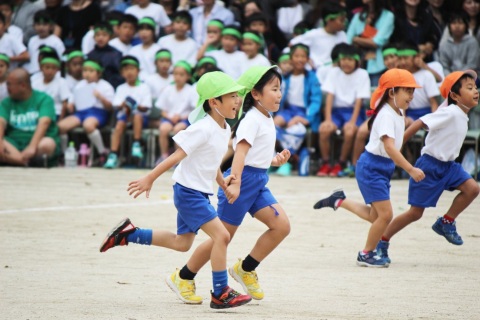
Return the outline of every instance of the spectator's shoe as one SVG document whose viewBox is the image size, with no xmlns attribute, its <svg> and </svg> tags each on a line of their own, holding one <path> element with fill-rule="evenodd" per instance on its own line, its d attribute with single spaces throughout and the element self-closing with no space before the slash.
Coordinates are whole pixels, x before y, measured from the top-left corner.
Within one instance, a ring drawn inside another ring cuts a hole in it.
<svg viewBox="0 0 480 320">
<path fill-rule="evenodd" d="M 143 154 L 141 146 L 139 142 L 137 141 L 133 143 L 131 153 L 132 157 L 138 158 L 142 159 L 143 158 Z"/>
<path fill-rule="evenodd" d="M 180 278 L 178 268 L 174 273 L 166 278 L 166 283 L 170 288 L 177 296 L 180 300 L 187 304 L 201 304 L 203 301 L 202 297 L 196 295 L 196 288 L 194 280 L 185 280 Z"/>
<path fill-rule="evenodd" d="M 127 235 L 131 234 L 133 232 L 137 229 L 131 222 L 129 218 L 125 218 L 116 226 L 109 232 L 107 236 L 104 240 L 100 248 L 100 252 L 104 252 L 116 246 L 123 246 L 128 245 L 127 239 Z"/>
<path fill-rule="evenodd" d="M 328 163 L 324 163 L 317 172 L 316 175 L 320 177 L 324 177 L 328 176 L 332 168 Z"/>
<path fill-rule="evenodd" d="M 210 307 L 216 309 L 222 309 L 236 307 L 246 304 L 253 299 L 248 295 L 244 295 L 234 290 L 227 285 L 222 291 L 222 292 L 217 298 L 212 291 L 211 296 L 211 300 Z"/>
<path fill-rule="evenodd" d="M 368 253 L 364 254 L 360 251 L 358 254 L 357 259 L 357 264 L 358 266 L 371 267 L 379 268 L 388 267 L 389 263 L 383 258 L 379 256 L 373 251 L 369 251 Z"/>
<path fill-rule="evenodd" d="M 456 222 L 450 223 L 452 224 L 447 224 L 442 222 L 443 217 L 439 217 L 435 223 L 433 224 L 432 229 L 438 234 L 445 237 L 447 241 L 455 245 L 462 245 L 463 241 L 460 235 L 457 233 L 456 228 Z"/>
<path fill-rule="evenodd" d="M 117 167 L 118 163 L 118 158 L 117 154 L 113 153 L 110 153 L 108 156 L 107 160 L 104 165 L 103 167 L 108 169 L 112 169 Z"/>
<path fill-rule="evenodd" d="M 258 277 L 256 271 L 247 272 L 242 269 L 242 260 L 238 259 L 237 263 L 233 265 L 234 266 L 229 268 L 229 273 L 235 280 L 241 284 L 245 292 L 247 292 L 253 299 L 258 300 L 262 300 L 264 297 L 264 293 L 260 286 L 258 282 Z"/>
<path fill-rule="evenodd" d="M 351 166 L 348 166 L 340 172 L 338 173 L 338 177 L 355 177 L 355 166 L 353 165 L 349 165 Z"/>
<path fill-rule="evenodd" d="M 388 241 L 384 241 L 380 240 L 377 245 L 376 248 L 377 255 L 382 258 L 390 264 L 391 262 L 391 260 L 388 255 L 389 243 Z"/>
<path fill-rule="evenodd" d="M 287 162 L 281 166 L 280 166 L 276 172 L 277 175 L 284 176 L 290 176 L 291 174 L 291 164 Z"/>
<path fill-rule="evenodd" d="M 342 166 L 338 163 L 336 163 L 332 168 L 329 174 L 330 177 L 338 177 L 340 172 L 343 170 Z"/>
<path fill-rule="evenodd" d="M 346 197 L 342 189 L 336 189 L 338 190 L 334 190 L 332 194 L 328 197 L 320 200 L 312 207 L 315 209 L 319 209 L 327 207 L 333 208 L 336 211 L 338 207 L 336 204 L 338 204 L 336 200 L 344 200 Z"/>
</svg>

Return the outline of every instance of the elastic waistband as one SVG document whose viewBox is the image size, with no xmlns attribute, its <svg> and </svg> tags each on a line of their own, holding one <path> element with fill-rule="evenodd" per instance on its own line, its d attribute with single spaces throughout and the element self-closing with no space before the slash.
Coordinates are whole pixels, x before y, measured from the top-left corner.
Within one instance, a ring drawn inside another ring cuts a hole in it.
<svg viewBox="0 0 480 320">
<path fill-rule="evenodd" d="M 208 198 L 209 195 L 214 195 L 212 194 L 204 193 L 204 192 L 184 186 L 181 184 L 177 182 L 174 184 L 184 189 L 193 190 L 191 191 L 197 192 L 201 194 L 207 198 Z"/>
<path fill-rule="evenodd" d="M 378 155 L 376 155 L 367 151 L 364 151 L 365 154 L 369 157 L 382 164 L 389 164 L 393 163 L 393 160 L 389 158 Z"/>
<path fill-rule="evenodd" d="M 243 171 L 245 172 L 252 173 L 264 173 L 266 174 L 268 169 L 252 167 L 253 166 L 245 166 Z"/>
</svg>

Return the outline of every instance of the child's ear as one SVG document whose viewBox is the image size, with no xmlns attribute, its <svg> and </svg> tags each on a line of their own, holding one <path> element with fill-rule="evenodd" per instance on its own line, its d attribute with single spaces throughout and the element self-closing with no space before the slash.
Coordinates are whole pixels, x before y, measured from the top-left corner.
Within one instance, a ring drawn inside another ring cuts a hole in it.
<svg viewBox="0 0 480 320">
<path fill-rule="evenodd" d="M 261 95 L 260 94 L 256 89 L 252 89 L 251 92 L 251 94 L 254 99 L 254 100 L 258 100 L 259 99 Z"/>
</svg>

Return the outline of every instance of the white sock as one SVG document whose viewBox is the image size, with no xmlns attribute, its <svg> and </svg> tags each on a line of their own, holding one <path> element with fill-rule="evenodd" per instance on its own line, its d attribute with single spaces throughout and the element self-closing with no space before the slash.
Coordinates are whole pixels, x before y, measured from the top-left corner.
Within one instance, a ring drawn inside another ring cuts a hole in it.
<svg viewBox="0 0 480 320">
<path fill-rule="evenodd" d="M 68 135 L 66 134 L 61 134 L 60 136 L 61 148 L 63 153 L 65 153 L 66 148 L 67 150 L 68 144 Z"/>
<path fill-rule="evenodd" d="M 101 134 L 99 130 L 97 129 L 95 129 L 92 133 L 88 134 L 88 137 L 92 143 L 96 148 L 100 155 L 105 153 L 105 148 Z"/>
</svg>

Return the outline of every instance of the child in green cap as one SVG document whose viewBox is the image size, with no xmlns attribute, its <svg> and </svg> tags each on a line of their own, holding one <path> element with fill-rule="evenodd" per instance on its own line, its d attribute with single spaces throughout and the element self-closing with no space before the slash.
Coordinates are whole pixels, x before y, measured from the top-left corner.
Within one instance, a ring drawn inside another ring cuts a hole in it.
<svg viewBox="0 0 480 320">
<path fill-rule="evenodd" d="M 191 126 L 172 137 L 179 147 L 175 152 L 153 169 L 150 173 L 138 180 L 130 182 L 128 192 L 136 198 L 145 192 L 148 199 L 154 181 L 169 169 L 178 164 L 173 175 L 175 181 L 174 190 L 174 203 L 178 211 L 176 234 L 168 231 L 136 228 L 127 217 L 109 232 L 99 250 L 104 252 L 113 247 L 135 243 L 159 246 L 183 252 L 189 250 L 200 228 L 212 238 L 211 258 L 213 281 L 213 288 L 210 307 L 217 309 L 236 307 L 252 301 L 250 296 L 241 294 L 229 287 L 226 266 L 226 252 L 230 237 L 229 233 L 223 225 L 208 198 L 213 192 L 212 184 L 214 179 L 224 190 L 232 177 L 223 178 L 219 168 L 223 155 L 227 149 L 231 131 L 225 119 L 235 117 L 240 101 L 237 92 L 244 88 L 223 72 L 211 72 L 204 75 L 197 84 L 199 99 L 196 109 L 189 116 Z M 202 304 L 202 298 L 195 295 L 194 281 L 181 280 L 177 271 L 166 280 L 172 289 L 181 296 L 182 301 L 192 304 Z"/>
<path fill-rule="evenodd" d="M 271 113 L 276 112 L 279 107 L 282 95 L 280 88 L 282 78 L 276 66 L 267 67 L 258 66 L 249 68 L 237 81 L 246 88 L 240 93 L 244 98 L 243 114 L 233 129 L 233 147 L 235 151 L 232 167 L 224 173 L 225 180 L 234 177 L 226 188 L 220 188 L 218 192 L 218 216 L 233 237 L 241 224 L 247 212 L 267 226 L 268 230 L 260 236 L 251 252 L 243 261 L 239 260 L 233 267 L 229 268 L 230 275 L 241 284 L 244 289 L 253 299 L 260 300 L 264 298 L 264 294 L 259 284 L 255 269 L 279 244 L 290 233 L 290 225 L 289 220 L 284 210 L 273 196 L 266 185 L 268 181 L 267 169 L 271 166 L 281 166 L 288 161 L 290 154 L 289 150 L 284 150 L 271 159 L 275 149 L 276 132 Z M 185 266 L 179 271 L 178 275 L 174 274 L 170 278 L 180 278 L 184 281 L 189 281 L 194 285 L 194 277 L 210 258 L 214 242 L 209 239 L 200 245 L 195 251 Z M 182 301 L 188 300 L 189 293 L 180 281 L 174 290 Z"/>
<path fill-rule="evenodd" d="M 6 54 L 2 53 L 0 53 L 0 101 L 1 101 L 8 96 L 6 81 L 7 76 L 10 63 L 10 59 L 9 58 Z"/>
</svg>

